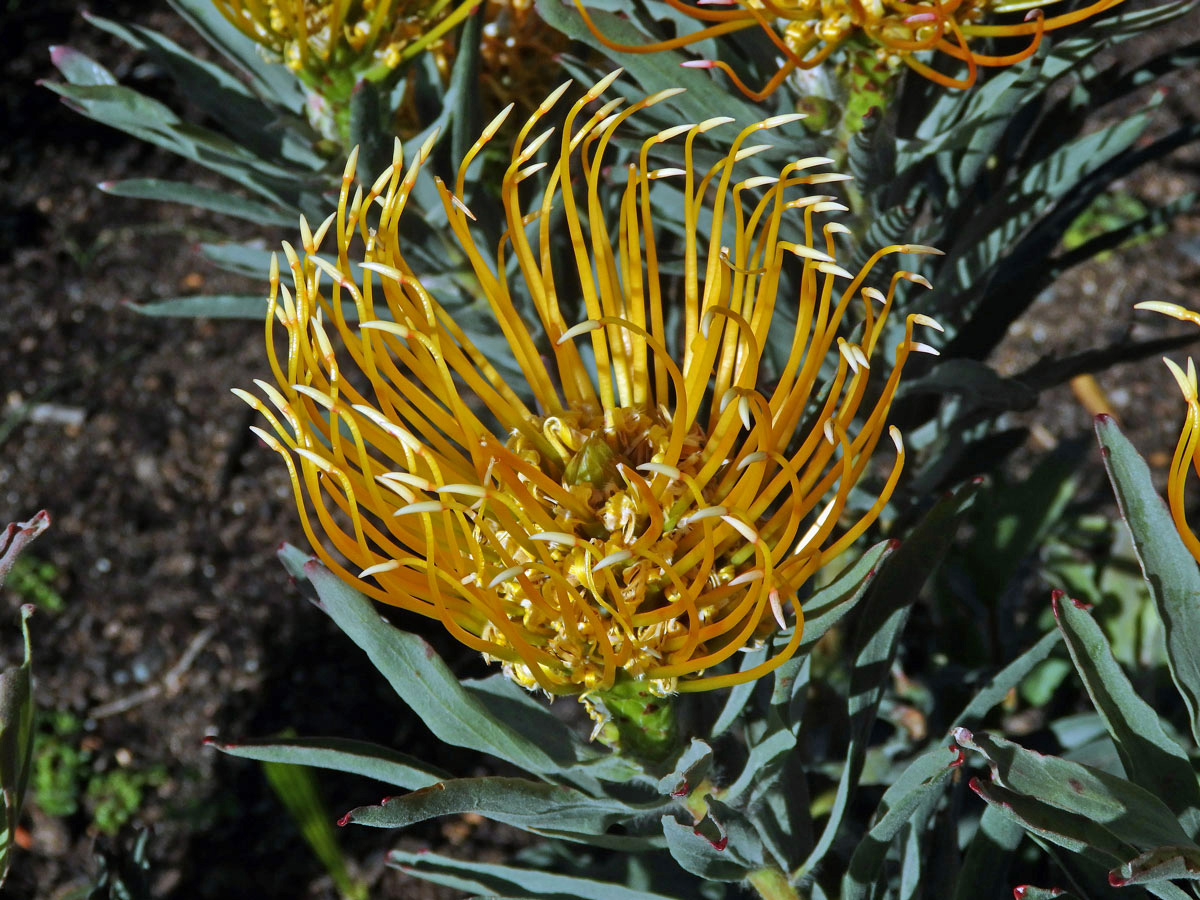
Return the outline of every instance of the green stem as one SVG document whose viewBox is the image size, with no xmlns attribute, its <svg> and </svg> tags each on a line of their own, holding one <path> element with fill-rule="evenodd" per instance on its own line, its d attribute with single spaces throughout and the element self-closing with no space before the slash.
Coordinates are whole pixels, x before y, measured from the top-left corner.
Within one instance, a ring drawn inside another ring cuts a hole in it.
<svg viewBox="0 0 1200 900">
<path fill-rule="evenodd" d="M 800 900 L 800 895 L 789 882 L 786 874 L 773 866 L 753 871 L 748 877 L 748 882 L 758 893 L 762 900 Z"/>
<path fill-rule="evenodd" d="M 656 696 L 647 686 L 645 682 L 637 679 L 621 679 L 609 690 L 591 695 L 588 699 L 603 708 L 607 721 L 597 736 L 600 741 L 629 756 L 651 764 L 662 763 L 678 749 L 679 737 L 673 698 Z"/>
</svg>

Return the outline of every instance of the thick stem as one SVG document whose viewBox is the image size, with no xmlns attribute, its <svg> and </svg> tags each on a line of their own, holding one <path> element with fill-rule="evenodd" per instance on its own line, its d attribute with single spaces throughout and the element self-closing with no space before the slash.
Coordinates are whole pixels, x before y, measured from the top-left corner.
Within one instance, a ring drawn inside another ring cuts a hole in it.
<svg viewBox="0 0 1200 900">
<path fill-rule="evenodd" d="M 651 763 L 661 763 L 675 752 L 678 742 L 678 732 L 675 709 L 671 698 L 658 696 L 648 689 L 645 682 L 633 679 L 620 681 L 608 690 L 591 695 L 589 700 L 602 708 L 606 723 L 599 729 L 597 737 L 602 742 L 629 756 Z"/>
<path fill-rule="evenodd" d="M 786 874 L 773 866 L 753 871 L 748 877 L 748 882 L 758 893 L 763 900 L 800 900 L 800 895 L 789 882 Z"/>
</svg>

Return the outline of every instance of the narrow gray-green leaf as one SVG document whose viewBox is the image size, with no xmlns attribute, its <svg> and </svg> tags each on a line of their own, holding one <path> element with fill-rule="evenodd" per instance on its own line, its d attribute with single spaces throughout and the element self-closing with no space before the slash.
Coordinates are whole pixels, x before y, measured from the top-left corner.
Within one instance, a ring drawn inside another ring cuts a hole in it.
<svg viewBox="0 0 1200 900">
<path fill-rule="evenodd" d="M 1077 670 L 1097 711 L 1102 718 L 1116 746 L 1128 779 L 1165 801 L 1177 815 L 1187 814 L 1194 827 L 1200 808 L 1200 790 L 1195 772 L 1186 754 L 1163 729 L 1157 712 L 1138 695 L 1115 659 L 1104 632 L 1082 606 L 1056 592 L 1052 601 L 1055 616 Z"/>
<path fill-rule="evenodd" d="M 220 190 L 183 182 L 147 178 L 102 182 L 97 186 L 104 192 L 123 197 L 182 203 L 219 213 L 251 221 L 264 226 L 268 225 L 293 226 L 298 214 L 234 195 L 225 190 Z"/>
<path fill-rule="evenodd" d="M 925 581 L 932 573 L 954 536 L 960 516 L 969 507 L 981 482 L 974 480 L 943 499 L 928 513 L 882 568 L 871 587 L 855 639 L 856 653 L 848 703 L 851 723 L 851 737 L 830 816 L 817 842 L 800 869 L 806 873 L 819 864 L 834 842 L 861 773 L 870 731 L 898 643 L 912 605 Z"/>
<path fill-rule="evenodd" d="M 144 315 L 156 317 L 169 317 L 264 320 L 268 304 L 265 296 L 251 295 L 198 295 L 186 297 L 170 298 L 148 302 L 127 304 L 131 310 Z M 357 321 L 357 308 L 351 301 L 343 302 L 343 315 L 347 321 Z"/>
<path fill-rule="evenodd" d="M 1148 851 L 1113 870 L 1109 876 L 1110 883 L 1120 888 L 1129 885 L 1146 884 L 1156 881 L 1180 879 L 1194 881 L 1200 880 L 1200 851 L 1190 847 L 1164 846 Z"/>
<path fill-rule="evenodd" d="M 1095 426 L 1105 464 L 1123 517 L 1131 533 L 1136 553 L 1163 623 L 1170 671 L 1187 707 L 1194 740 L 1200 743 L 1200 634 L 1200 573 L 1194 560 L 1177 534 L 1170 513 L 1154 489 L 1148 467 L 1110 416 L 1097 416 Z"/>
<path fill-rule="evenodd" d="M 665 895 L 632 889 L 616 884 L 528 869 L 456 859 L 431 852 L 411 853 L 394 849 L 386 857 L 387 864 L 416 877 L 463 891 L 475 891 L 490 897 L 497 896 L 520 898 L 527 900 L 561 900 L 568 897 L 574 900 L 676 900 Z"/>
<path fill-rule="evenodd" d="M 400 630 L 386 622 L 372 603 L 315 560 L 286 544 L 278 555 L 292 574 L 310 580 L 316 589 L 324 610 L 345 634 L 368 655 L 376 669 L 389 681 L 399 698 L 412 709 L 441 741 L 487 753 L 508 761 L 531 773 L 544 775 L 557 772 L 562 767 L 535 742 L 493 718 L 483 703 L 464 688 L 427 642 L 419 637 Z"/>
<path fill-rule="evenodd" d="M 707 836 L 699 831 L 696 826 L 680 824 L 672 815 L 663 815 L 661 824 L 671 855 L 683 869 L 705 880 L 731 882 L 743 880 L 749 872 L 748 867 L 732 860 L 726 850 L 726 838 L 722 835 Z"/>
<path fill-rule="evenodd" d="M 307 766 L 360 775 L 408 790 L 427 787 L 452 776 L 445 772 L 399 752 L 368 742 L 337 738 L 292 738 L 225 742 L 207 738 L 206 743 L 229 755 L 263 761 Z"/>
<path fill-rule="evenodd" d="M 103 66 L 83 53 L 68 46 L 51 46 L 50 50 L 51 62 L 71 83 L 89 85 L 115 85 L 117 82 L 114 76 Z"/>
<path fill-rule="evenodd" d="M 964 856 L 956 878 L 952 900 L 983 900 L 988 897 L 997 898 L 1006 892 L 1002 886 L 1002 880 L 1007 871 L 1013 855 L 1025 835 L 1025 828 L 989 804 L 985 809 Z M 1036 893 L 1040 889 L 1025 887 L 1034 894 L 1018 894 L 1022 887 L 1013 888 L 1013 899 L 1043 900 L 1043 894 Z M 980 898 L 980 886 L 991 886 L 984 889 L 984 898 Z"/>
<path fill-rule="evenodd" d="M 229 59 L 251 78 L 258 91 L 280 105 L 295 112 L 302 111 L 305 101 L 305 92 L 296 76 L 284 65 L 266 60 L 260 47 L 228 22 L 211 0 L 169 0 L 170 5 L 178 12 L 204 37 L 206 41 Z"/>
<path fill-rule="evenodd" d="M 828 584 L 817 590 L 801 604 L 805 619 L 802 641 L 797 655 L 805 654 L 838 622 L 858 604 L 885 562 L 901 544 L 896 540 L 888 540 L 879 543 L 866 550 L 859 559 Z"/>
<path fill-rule="evenodd" d="M 970 788 L 1001 815 L 1017 823 L 1028 831 L 1107 867 L 1129 856 L 1130 845 L 1122 841 L 1108 829 L 1084 815 L 1064 810 L 1026 795 L 977 778 L 971 778 Z"/>
<path fill-rule="evenodd" d="M 1195 847 L 1171 811 L 1161 799 L 1129 781 L 1094 768 L 1057 757 L 1035 753 L 1002 738 L 986 733 L 973 734 L 967 729 L 958 727 L 955 731 L 955 740 L 965 748 L 982 753 L 992 770 L 994 781 L 1006 789 L 1036 798 L 1038 802 L 1084 818 L 1106 829 L 1122 841 L 1140 850 L 1171 844 Z"/>
<path fill-rule="evenodd" d="M 265 296 L 255 295 L 198 295 L 186 297 L 170 298 L 149 302 L 128 304 L 130 309 L 144 315 L 158 317 L 216 318 L 265 320 L 268 303 Z"/>
<path fill-rule="evenodd" d="M 585 841 L 592 835 L 603 835 L 612 825 L 630 820 L 645 812 L 612 799 L 593 799 L 574 789 L 517 778 L 493 776 L 449 780 L 397 797 L 384 798 L 379 805 L 352 808 L 338 824 L 358 824 L 376 827 L 397 828 L 440 816 L 473 813 L 534 833 L 549 831 L 568 840 Z"/>
</svg>

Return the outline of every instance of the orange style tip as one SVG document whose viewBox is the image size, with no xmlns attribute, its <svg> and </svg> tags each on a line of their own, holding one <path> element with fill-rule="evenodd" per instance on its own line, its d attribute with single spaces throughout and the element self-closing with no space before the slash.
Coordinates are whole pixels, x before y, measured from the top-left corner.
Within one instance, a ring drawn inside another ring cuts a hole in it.
<svg viewBox="0 0 1200 900">
<path fill-rule="evenodd" d="M 927 245 L 913 244 L 905 244 L 899 246 L 900 252 L 905 253 L 932 254 L 940 256 L 945 255 L 944 251 Z"/>
<path fill-rule="evenodd" d="M 693 69 L 710 69 L 715 67 L 716 63 L 711 60 L 688 60 L 680 63 L 681 67 Z"/>
</svg>

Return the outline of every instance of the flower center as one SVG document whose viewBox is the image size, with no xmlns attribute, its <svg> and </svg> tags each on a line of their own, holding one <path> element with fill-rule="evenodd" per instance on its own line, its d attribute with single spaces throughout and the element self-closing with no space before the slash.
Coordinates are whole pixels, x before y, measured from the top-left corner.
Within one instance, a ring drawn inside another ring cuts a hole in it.
<svg viewBox="0 0 1200 900">
<path fill-rule="evenodd" d="M 603 682 L 601 645 L 616 657 L 618 666 L 635 679 L 686 648 L 686 658 L 694 655 L 703 625 L 744 600 L 745 587 L 727 587 L 741 569 L 754 567 L 755 554 L 743 552 L 746 544 L 719 550 L 705 540 L 706 529 L 688 519 L 701 509 L 715 509 L 715 479 L 700 483 L 708 437 L 697 424 L 687 434 L 676 466 L 662 463 L 670 438 L 670 421 L 657 410 L 620 408 L 604 412 L 573 412 L 537 420 L 542 438 L 555 454 L 544 453 L 527 435 L 514 434 L 505 448 L 561 489 L 548 492 L 533 478 L 521 478 L 522 486 L 537 501 L 536 519 L 554 522 L 554 530 L 534 536 L 547 544 L 553 565 L 538 567 L 534 556 L 520 544 L 526 535 L 507 532 L 475 533 L 481 547 L 494 540 L 524 573 L 496 587 L 517 622 L 588 686 Z M 521 665 L 511 664 L 509 674 L 532 689 L 538 682 Z M 500 630 L 492 627 L 484 638 L 504 644 Z M 673 679 L 660 679 L 663 694 L 673 689 Z M 768 616 L 763 630 L 775 629 Z"/>
</svg>

